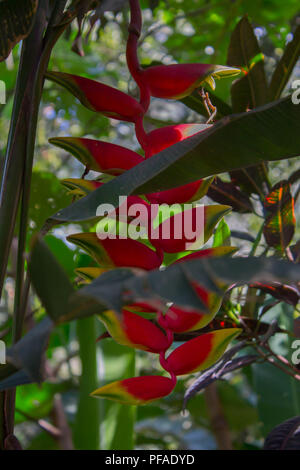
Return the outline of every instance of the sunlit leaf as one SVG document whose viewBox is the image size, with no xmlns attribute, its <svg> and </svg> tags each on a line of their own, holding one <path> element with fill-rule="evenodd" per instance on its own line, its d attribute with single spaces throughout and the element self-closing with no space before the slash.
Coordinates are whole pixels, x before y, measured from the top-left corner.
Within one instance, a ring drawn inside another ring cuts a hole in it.
<svg viewBox="0 0 300 470">
<path fill-rule="evenodd" d="M 300 52 L 300 25 L 298 25 L 293 35 L 293 39 L 288 43 L 282 56 L 276 67 L 271 79 L 269 87 L 269 97 L 270 101 L 273 100 L 278 99 L 283 91 L 299 58 Z"/>
<path fill-rule="evenodd" d="M 264 57 L 260 50 L 257 39 L 247 16 L 244 16 L 238 23 L 231 36 L 231 40 L 228 51 L 227 61 L 228 65 L 241 67 L 245 75 L 241 78 L 237 80 L 232 84 L 231 91 L 233 111 L 238 112 L 245 111 L 265 104 L 267 100 L 267 84 L 264 69 Z"/>
<path fill-rule="evenodd" d="M 294 201 L 290 189 L 290 184 L 286 181 L 281 181 L 275 185 L 267 196 L 264 203 L 266 214 L 266 218 L 264 226 L 264 235 L 268 245 L 284 251 L 291 241 L 294 235 L 295 227 Z"/>
</svg>

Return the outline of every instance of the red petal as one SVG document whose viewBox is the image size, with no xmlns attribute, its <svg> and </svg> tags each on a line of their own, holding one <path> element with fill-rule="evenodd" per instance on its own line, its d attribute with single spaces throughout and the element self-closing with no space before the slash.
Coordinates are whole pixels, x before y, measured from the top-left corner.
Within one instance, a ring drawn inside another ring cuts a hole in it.
<svg viewBox="0 0 300 470">
<path fill-rule="evenodd" d="M 118 175 L 135 166 L 144 160 L 142 156 L 131 150 L 115 144 L 105 142 L 98 140 L 85 138 L 63 137 L 57 137 L 49 139 L 50 143 L 64 149 L 73 155 L 82 163 L 91 170 L 97 171 L 114 175 Z"/>
<path fill-rule="evenodd" d="M 197 248 L 209 239 L 215 226 L 222 217 L 232 209 L 228 206 L 217 205 L 203 206 L 200 205 L 177 213 L 166 219 L 156 227 L 149 231 L 149 239 L 153 245 L 167 253 L 176 253 L 188 250 L 192 250 Z M 171 205 L 170 210 L 171 213 Z"/>
<path fill-rule="evenodd" d="M 150 321 L 136 314 L 132 313 L 125 309 L 124 308 L 122 319 L 123 319 L 124 331 L 132 345 L 141 345 L 143 350 L 145 349 L 151 352 L 158 353 L 165 350 L 170 346 L 167 338 L 161 330 L 155 325 Z"/>
<path fill-rule="evenodd" d="M 150 88 L 151 95 L 156 97 L 170 99 L 183 97 L 191 93 L 193 89 L 199 86 L 199 85 L 212 70 L 214 66 L 207 64 L 173 64 L 171 65 L 162 65 L 150 67 L 143 71 L 144 78 Z"/>
<path fill-rule="evenodd" d="M 182 375 L 195 372 L 206 369 L 219 360 L 225 351 L 230 341 L 239 335 L 242 330 L 235 328 L 227 328 L 229 329 L 217 330 L 205 334 L 188 341 L 177 348 L 170 354 L 166 360 L 168 370 L 172 372 L 176 375 Z"/>
<path fill-rule="evenodd" d="M 149 270 L 158 268 L 162 262 L 163 254 L 153 250 L 144 244 L 136 240 L 131 239 L 111 238 L 107 238 L 103 240 L 99 239 L 96 233 L 89 232 L 87 233 L 80 233 L 68 236 L 67 239 L 71 242 L 76 244 L 85 250 L 99 262 L 100 266 L 104 268 L 123 267 L 133 267 Z"/>
<path fill-rule="evenodd" d="M 157 269 L 161 265 L 163 256 L 145 245 L 135 240 L 129 239 L 108 239 L 100 241 L 112 260 L 115 266 L 122 267 L 135 267 L 147 270 Z"/>
<path fill-rule="evenodd" d="M 171 306 L 165 315 L 164 318 L 169 329 L 173 331 L 178 333 L 190 331 L 202 328 L 208 324 L 212 319 L 215 315 L 215 313 L 208 313 L 202 314 L 198 311 L 186 310 L 175 306 Z"/>
<path fill-rule="evenodd" d="M 127 197 L 127 200 L 119 206 L 116 210 L 116 214 L 119 218 L 119 220 L 124 222 L 131 221 L 135 220 L 136 224 L 148 227 L 149 222 L 156 217 L 158 211 L 158 207 L 153 206 L 139 196 L 132 195 Z"/>
<path fill-rule="evenodd" d="M 217 257 L 221 256 L 230 255 L 236 251 L 237 250 L 235 247 L 227 246 L 218 246 L 220 247 L 216 247 L 205 249 L 200 250 L 185 256 L 175 261 L 174 264 L 191 260 L 196 259 L 198 259 L 210 257 Z"/>
<path fill-rule="evenodd" d="M 222 76 L 233 76 L 241 72 L 240 70 L 229 67 L 207 64 L 173 64 L 169 65 L 162 65 L 149 67 L 143 71 L 144 79 L 147 84 L 150 88 L 151 95 L 156 97 L 168 99 L 179 99 L 188 95 L 203 82 L 207 79 L 209 75 L 219 78 Z M 214 83 L 213 78 L 209 83 Z"/>
<path fill-rule="evenodd" d="M 108 117 L 126 121 L 135 122 L 138 117 L 143 115 L 144 111 L 139 102 L 130 96 L 110 86 L 79 76 L 65 73 L 55 72 L 47 72 L 46 76 L 47 78 L 56 82 L 63 86 L 79 99 L 83 105 L 94 111 L 100 112 Z"/>
<path fill-rule="evenodd" d="M 161 376 L 144 376 L 140 377 L 137 377 L 132 380 L 128 379 L 122 382 L 128 393 L 145 401 L 161 398 L 171 393 L 174 387 L 174 382 L 170 378 Z"/>
<path fill-rule="evenodd" d="M 178 124 L 156 129 L 152 131 L 148 134 L 148 146 L 145 150 L 146 159 L 153 155 L 178 142 L 183 140 L 188 137 L 196 133 L 204 130 L 207 126 L 199 124 Z"/>
<path fill-rule="evenodd" d="M 175 203 L 187 203 L 198 200 L 205 195 L 213 179 L 212 178 L 208 180 L 201 179 L 197 181 L 171 189 L 154 193 L 148 194 L 147 195 L 148 200 L 152 203 L 159 204 L 165 203 L 171 205 Z"/>
<path fill-rule="evenodd" d="M 92 396 L 114 400 L 125 404 L 138 405 L 145 404 L 168 395 L 170 394 L 175 386 L 175 382 L 168 377 L 158 376 L 142 376 L 140 377 L 135 377 L 111 383 L 104 386 L 96 390 L 92 394 Z"/>
<path fill-rule="evenodd" d="M 202 221 L 203 207 L 196 207 L 174 215 L 162 222 L 156 229 L 152 229 L 149 238 L 152 244 L 167 253 L 172 253 L 181 252 L 188 249 L 187 246 L 193 243 L 204 235 L 204 224 Z M 191 224 L 186 223 L 187 220 L 191 220 Z M 189 229 L 190 234 L 186 231 Z M 186 218 L 190 215 L 190 219 Z"/>
</svg>

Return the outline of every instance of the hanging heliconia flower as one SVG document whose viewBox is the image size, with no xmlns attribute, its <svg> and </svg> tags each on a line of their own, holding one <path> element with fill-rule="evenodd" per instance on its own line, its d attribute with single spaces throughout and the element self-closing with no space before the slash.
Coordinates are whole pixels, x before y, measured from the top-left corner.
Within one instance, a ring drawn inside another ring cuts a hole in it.
<svg viewBox="0 0 300 470">
<path fill-rule="evenodd" d="M 191 206 L 187 209 L 181 205 L 198 200 L 206 194 L 213 178 L 195 180 L 179 187 L 138 195 L 130 195 L 120 202 L 119 207 L 107 215 L 108 225 L 112 222 L 117 231 L 112 235 L 106 231 L 106 215 L 94 214 L 99 220 L 97 231 L 70 235 L 68 240 L 86 251 L 99 265 L 76 268 L 76 273 L 85 282 L 90 282 L 107 270 L 123 267 L 150 271 L 166 265 L 168 257 L 178 257 L 176 263 L 208 257 L 227 256 L 236 250 L 231 247 L 218 247 L 199 251 L 199 246 L 209 239 L 216 225 L 231 208 L 223 205 Z M 219 360 L 229 343 L 237 337 L 241 330 L 236 328 L 217 330 L 201 335 L 182 344 L 165 357 L 173 342 L 173 333 L 183 333 L 202 328 L 213 319 L 220 307 L 226 286 L 218 283 L 219 292 L 212 292 L 192 279 L 190 284 L 203 307 L 201 311 L 188 309 L 180 305 L 167 305 L 161 312 L 155 299 L 129 304 L 119 312 L 108 310 L 100 313 L 98 317 L 107 330 L 100 338 L 109 337 L 120 344 L 159 355 L 160 365 L 171 376 L 157 375 L 128 378 L 105 385 L 92 392 L 92 396 L 114 400 L 126 404 L 137 405 L 146 404 L 170 394 L 176 385 L 177 376 L 193 373 L 207 368 Z M 182 64 L 151 66 L 144 70 L 140 65 L 137 50 L 142 24 L 142 17 L 138 0 L 130 0 L 131 17 L 126 52 L 126 59 L 129 70 L 139 89 L 139 101 L 115 88 L 84 77 L 58 72 L 48 72 L 45 77 L 66 88 L 88 108 L 111 118 L 133 123 L 136 135 L 146 158 L 158 158 L 161 151 L 200 132 L 209 132 L 210 124 L 179 124 L 156 129 L 148 133 L 144 130 L 143 119 L 148 109 L 151 96 L 170 99 L 183 98 L 205 82 L 214 88 L 216 78 L 231 77 L 239 73 L 239 69 L 224 66 L 203 64 Z M 74 197 L 84 197 L 104 184 L 108 180 L 140 164 L 144 157 L 133 151 L 117 145 L 93 139 L 68 137 L 55 137 L 49 141 L 74 155 L 85 167 L 84 176 L 90 170 L 108 174 L 104 177 L 100 175 L 95 181 L 76 178 L 64 179 L 63 183 Z M 143 229 L 148 228 L 148 240 L 136 239 L 128 237 L 130 225 L 135 223 Z M 162 210 L 163 204 L 178 205 L 180 209 L 172 214 L 161 211 L 162 220 L 157 218 L 158 210 L 152 210 L 154 204 Z M 133 212 L 137 204 L 142 209 L 143 215 L 134 220 L 139 215 Z M 186 233 L 184 223 L 188 221 L 192 233 Z M 127 230 L 125 237 L 121 233 L 122 227 Z"/>
<path fill-rule="evenodd" d="M 56 72 L 46 72 L 46 78 L 59 84 L 75 95 L 83 105 L 92 110 L 103 114 L 108 117 L 124 121 L 135 122 L 144 112 L 144 110 L 139 103 L 139 102 L 130 96 L 112 87 L 87 78 L 66 73 Z"/>
<path fill-rule="evenodd" d="M 73 155 L 89 169 L 103 173 L 107 173 L 111 175 L 118 175 L 131 168 L 143 161 L 143 157 L 135 152 L 122 146 L 93 139 L 69 137 L 58 137 L 49 139 L 50 143 L 64 149 Z"/>
<path fill-rule="evenodd" d="M 142 72 L 143 79 L 150 91 L 151 96 L 166 99 L 180 99 L 190 94 L 203 83 L 206 82 L 214 89 L 216 85 L 214 79 L 232 77 L 240 74 L 240 69 L 225 66 L 206 64 L 173 64 L 169 65 L 164 65 L 150 66 Z"/>
</svg>

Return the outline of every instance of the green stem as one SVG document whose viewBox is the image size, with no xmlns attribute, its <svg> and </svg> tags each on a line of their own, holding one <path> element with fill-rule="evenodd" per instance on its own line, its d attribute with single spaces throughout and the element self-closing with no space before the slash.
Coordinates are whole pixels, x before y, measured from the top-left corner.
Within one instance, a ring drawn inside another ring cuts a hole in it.
<svg viewBox="0 0 300 470">
<path fill-rule="evenodd" d="M 254 256 L 257 248 L 260 242 L 262 236 L 265 223 L 266 222 L 263 222 L 257 234 L 256 238 L 254 242 L 250 253 L 249 256 Z"/>
<path fill-rule="evenodd" d="M 80 355 L 82 366 L 79 389 L 79 399 L 74 432 L 74 442 L 76 449 L 87 450 L 95 450 L 99 449 L 100 443 L 100 401 L 90 396 L 91 392 L 96 389 L 98 385 L 97 370 L 96 343 L 97 334 L 96 329 L 96 318 L 94 316 L 83 319 L 77 321 L 77 335 L 79 343 Z"/>
<path fill-rule="evenodd" d="M 15 226 L 18 207 L 22 188 L 24 165 L 26 158 L 27 143 L 30 120 L 30 105 L 33 95 L 32 84 L 35 78 L 43 45 L 43 33 L 46 19 L 45 14 L 45 4 L 40 4 L 36 13 L 35 22 L 32 31 L 23 43 L 16 88 L 16 92 L 11 121 L 6 154 L 5 163 L 1 185 L 0 202 L 0 296 L 2 291 L 8 260 L 10 248 Z M 13 432 L 15 391 L 9 391 L 1 394 L 0 423 L 0 448 L 4 447 L 5 436 Z M 18 275 L 16 295 L 18 299 L 21 291 L 21 276 Z"/>
<path fill-rule="evenodd" d="M 115 450 L 134 450 L 135 438 L 134 427 L 136 419 L 136 406 L 122 405 L 124 404 L 114 403 L 112 406 L 116 407 L 117 412 L 116 413 L 116 426 L 113 438 L 110 444 L 110 449 Z M 134 349 L 130 348 L 126 355 L 126 364 L 122 379 L 135 376 L 135 371 L 136 367 L 135 360 L 136 353 Z"/>
</svg>

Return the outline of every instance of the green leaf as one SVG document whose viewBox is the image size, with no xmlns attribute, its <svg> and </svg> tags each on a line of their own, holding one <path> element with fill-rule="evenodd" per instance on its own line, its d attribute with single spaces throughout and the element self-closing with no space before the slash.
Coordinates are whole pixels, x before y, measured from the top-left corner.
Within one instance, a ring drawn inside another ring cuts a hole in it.
<svg viewBox="0 0 300 470">
<path fill-rule="evenodd" d="M 49 316 L 57 324 L 75 319 L 89 316 L 95 313 L 99 313 L 104 309 L 99 303 L 75 296 L 75 291 L 66 273 L 60 264 L 56 259 L 44 241 L 37 238 L 34 243 L 29 262 L 29 270 L 33 286 L 37 294 L 41 300 Z"/>
<path fill-rule="evenodd" d="M 44 239 L 51 252 L 52 252 L 56 259 L 58 259 L 62 265 L 68 277 L 73 280 L 75 273 L 75 268 L 78 266 L 74 259 L 74 251 L 67 246 L 62 239 L 54 237 L 53 235 L 46 235 Z"/>
<path fill-rule="evenodd" d="M 16 408 L 20 410 L 20 414 L 17 410 L 16 413 L 16 422 L 18 423 L 26 421 L 26 416 L 24 416 L 22 412 L 36 420 L 47 416 L 51 411 L 53 407 L 53 399 L 54 395 L 58 390 L 57 384 L 52 384 L 46 383 L 42 386 L 35 384 L 28 385 L 25 387 L 18 387 L 16 393 Z"/>
<path fill-rule="evenodd" d="M 7 58 L 11 50 L 17 43 L 28 35 L 31 29 L 38 2 L 37 0 L 3 0 L 0 4 L 0 62 Z"/>
<path fill-rule="evenodd" d="M 53 323 L 48 316 L 34 327 L 14 345 L 7 350 L 7 361 L 25 372 L 32 381 L 39 382 L 43 381 L 43 365 L 44 353 L 48 344 L 50 334 L 53 328 Z M 26 377 L 22 373 L 18 374 L 19 383 L 26 383 Z"/>
<path fill-rule="evenodd" d="M 275 281 L 286 283 L 298 281 L 300 274 L 300 266 L 290 262 L 273 258 L 252 257 L 244 258 L 222 258 L 197 259 L 183 262 L 167 267 L 164 271 L 156 270 L 139 275 L 135 275 L 126 269 L 117 269 L 111 272 L 104 273 L 91 283 L 80 290 L 77 295 L 83 295 L 98 301 L 109 308 L 120 309 L 120 305 L 125 302 L 129 303 L 140 299 L 165 303 L 170 302 L 187 307 L 203 310 L 203 305 L 191 285 L 193 281 L 213 292 L 223 294 L 219 286 L 223 284 L 231 284 L 236 283 L 240 285 L 257 282 L 271 283 Z"/>
<path fill-rule="evenodd" d="M 219 223 L 214 235 L 213 243 L 213 247 L 224 246 L 230 246 L 230 240 L 231 232 L 228 225 L 223 218 Z"/>
<path fill-rule="evenodd" d="M 271 431 L 276 425 L 300 412 L 299 405 L 294 397 L 300 394 L 300 383 L 294 379 L 275 367 L 271 364 L 256 364 L 253 366 L 255 390 L 258 395 L 258 408 L 259 416 L 263 424 L 263 434 L 265 435 Z M 292 386 L 292 380 L 294 383 Z"/>
<path fill-rule="evenodd" d="M 32 176 L 30 196 L 29 216 L 31 232 L 40 230 L 44 224 L 45 220 L 54 212 L 70 203 L 71 199 L 69 195 L 67 195 L 58 178 L 53 174 L 49 172 L 33 171 Z"/>
<path fill-rule="evenodd" d="M 18 371 L 12 374 L 8 377 L 0 381 L 0 391 L 2 391 L 17 387 L 17 386 L 22 385 L 29 384 L 33 382 L 33 379 L 29 377 L 25 370 L 18 370 Z"/>
<path fill-rule="evenodd" d="M 57 321 L 61 314 L 67 310 L 70 296 L 72 295 L 74 291 L 73 287 L 61 265 L 58 262 L 46 245 L 44 241 L 37 239 L 32 250 L 29 263 L 29 269 L 32 282 L 36 292 L 40 298 L 47 312 L 53 321 Z"/>
<path fill-rule="evenodd" d="M 98 207 L 100 203 L 110 203 L 118 208 L 119 202 L 119 195 L 139 194 L 148 193 L 182 185 L 198 179 L 228 171 L 249 166 L 267 160 L 274 161 L 299 155 L 300 141 L 300 106 L 294 105 L 289 97 L 249 112 L 225 117 L 209 128 L 171 146 L 148 159 L 69 206 L 53 215 L 51 219 L 59 223 L 69 221 L 79 221 L 94 218 Z"/>
<path fill-rule="evenodd" d="M 266 103 L 267 91 L 267 85 L 264 68 L 263 55 L 259 47 L 258 42 L 247 16 L 244 16 L 237 25 L 231 36 L 227 59 L 227 64 L 237 66 L 244 68 L 246 74 L 242 78 L 238 79 L 232 84 L 231 91 L 233 111 L 236 112 L 246 111 L 248 109 L 253 109 Z"/>
<path fill-rule="evenodd" d="M 282 422 L 296 415 L 300 415 L 300 382 L 271 364 L 254 364 L 252 368 L 255 390 L 258 396 L 257 407 L 260 418 L 263 424 L 263 435 L 265 436 L 276 426 Z M 294 340 L 293 336 L 284 334 L 284 335 L 279 334 L 272 338 L 271 347 L 274 352 L 283 356 L 291 363 L 291 358 L 294 350 L 291 346 Z M 280 316 L 280 325 L 286 330 L 293 331 L 293 308 L 283 302 L 279 308 Z"/>
<path fill-rule="evenodd" d="M 292 196 L 290 184 L 286 181 L 282 181 L 274 185 L 264 202 L 265 216 L 266 216 L 263 233 L 268 245 L 284 251 L 291 241 L 295 231 L 295 225 L 296 223 L 294 211 L 294 200 Z"/>
<path fill-rule="evenodd" d="M 283 91 L 299 58 L 300 52 L 300 25 L 298 25 L 294 33 L 292 41 L 288 43 L 282 56 L 272 76 L 271 81 L 269 87 L 269 99 L 272 100 L 278 99 Z"/>
</svg>

